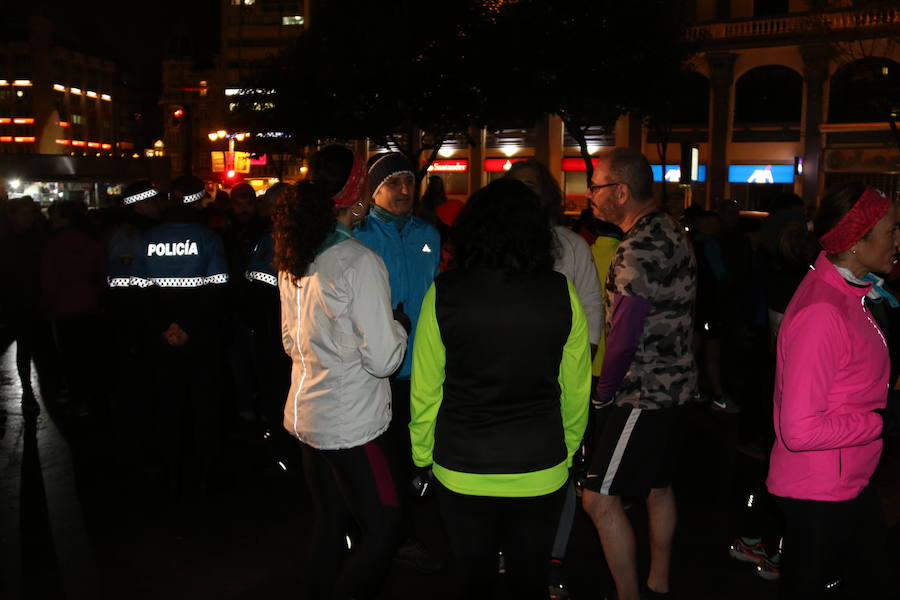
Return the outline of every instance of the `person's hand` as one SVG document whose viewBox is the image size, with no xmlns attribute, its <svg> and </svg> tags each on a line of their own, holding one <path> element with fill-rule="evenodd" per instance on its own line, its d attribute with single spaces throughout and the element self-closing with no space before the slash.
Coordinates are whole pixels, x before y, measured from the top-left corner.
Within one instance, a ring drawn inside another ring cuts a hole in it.
<svg viewBox="0 0 900 600">
<path fill-rule="evenodd" d="M 413 472 L 413 477 L 410 483 L 413 495 L 420 498 L 425 497 L 429 492 L 433 486 L 434 476 L 431 466 L 426 467 L 416 467 Z"/>
<path fill-rule="evenodd" d="M 399 323 L 404 329 L 408 335 L 411 331 L 412 327 L 412 323 L 410 318 L 404 311 L 402 302 L 399 302 L 397 307 L 393 309 L 393 319 Z"/>
</svg>

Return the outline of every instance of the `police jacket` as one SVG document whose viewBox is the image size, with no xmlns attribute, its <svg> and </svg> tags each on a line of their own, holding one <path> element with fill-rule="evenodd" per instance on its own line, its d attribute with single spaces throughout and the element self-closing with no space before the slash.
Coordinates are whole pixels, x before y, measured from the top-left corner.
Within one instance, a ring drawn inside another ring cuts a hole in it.
<svg viewBox="0 0 900 600">
<path fill-rule="evenodd" d="M 182 218 L 169 220 L 146 231 L 142 237 L 131 283 L 144 290 L 144 306 L 148 316 L 147 323 L 149 335 L 157 336 L 173 323 L 177 323 L 193 341 L 210 340 L 216 331 L 222 299 L 221 291 L 228 278 L 222 239 L 206 225 Z"/>
<path fill-rule="evenodd" d="M 411 356 L 417 323 L 423 299 L 432 282 L 440 270 L 440 236 L 436 229 L 423 220 L 414 216 L 400 229 L 393 223 L 389 223 L 371 213 L 355 232 L 356 238 L 379 255 L 387 269 L 390 286 L 392 307 L 403 302 L 403 309 L 414 326 L 409 338 L 409 351 L 396 375 L 400 379 L 409 379 L 411 371 Z"/>
</svg>

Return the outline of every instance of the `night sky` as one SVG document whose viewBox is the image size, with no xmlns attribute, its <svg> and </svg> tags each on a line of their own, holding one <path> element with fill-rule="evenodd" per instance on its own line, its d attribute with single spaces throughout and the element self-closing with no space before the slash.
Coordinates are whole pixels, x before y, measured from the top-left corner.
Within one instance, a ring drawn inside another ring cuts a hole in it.
<svg viewBox="0 0 900 600">
<path fill-rule="evenodd" d="M 9 23 L 19 22 L 30 13 L 47 16 L 55 24 L 54 35 L 56 43 L 94 55 L 114 60 L 126 72 L 130 72 L 140 87 L 159 87 L 161 60 L 166 55 L 194 56 L 202 65 L 209 63 L 219 47 L 219 0 L 167 0 L 112 3 L 98 0 L 60 1 L 37 0 L 29 2 L 8 2 L 11 6 L 4 8 L 4 19 Z"/>
</svg>

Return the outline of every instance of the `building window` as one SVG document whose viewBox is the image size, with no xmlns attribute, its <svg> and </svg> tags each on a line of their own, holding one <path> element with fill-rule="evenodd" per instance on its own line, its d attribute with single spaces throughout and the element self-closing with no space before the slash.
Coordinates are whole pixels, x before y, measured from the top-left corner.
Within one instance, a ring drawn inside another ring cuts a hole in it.
<svg viewBox="0 0 900 600">
<path fill-rule="evenodd" d="M 299 15 L 292 16 L 282 16 L 282 26 L 302 26 L 304 23 L 304 17 Z"/>
<path fill-rule="evenodd" d="M 73 114 L 72 117 L 72 123 L 76 125 L 80 125 L 83 123 L 83 119 L 82 115 L 78 114 Z"/>
<path fill-rule="evenodd" d="M 887 122 L 894 108 L 900 105 L 900 64 L 887 58 L 870 57 L 854 61 L 839 68 L 831 78 L 829 105 L 829 122 Z"/>
<path fill-rule="evenodd" d="M 799 126 L 801 117 L 802 92 L 803 82 L 801 75 L 788 67 L 777 65 L 769 65 L 752 69 L 741 76 L 735 85 L 735 105 L 734 124 L 736 128 L 765 125 Z"/>
</svg>

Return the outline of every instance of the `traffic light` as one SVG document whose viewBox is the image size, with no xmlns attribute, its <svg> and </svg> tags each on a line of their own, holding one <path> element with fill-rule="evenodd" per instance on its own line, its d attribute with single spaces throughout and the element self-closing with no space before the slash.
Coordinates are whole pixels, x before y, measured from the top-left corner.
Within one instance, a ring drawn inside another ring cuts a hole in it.
<svg viewBox="0 0 900 600">
<path fill-rule="evenodd" d="M 171 113 L 171 128 L 179 128 L 182 120 L 185 114 L 184 108 L 180 106 L 173 106 Z"/>
</svg>

